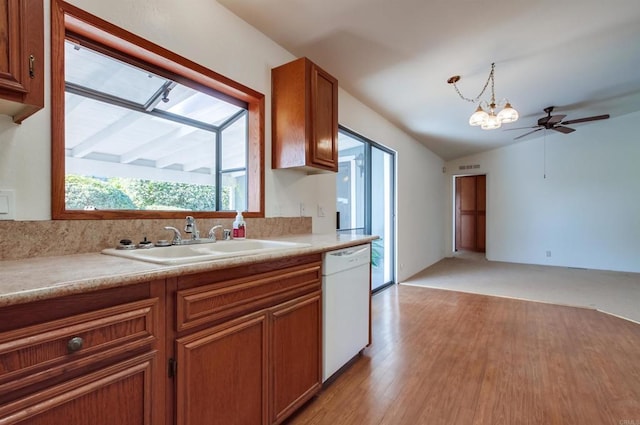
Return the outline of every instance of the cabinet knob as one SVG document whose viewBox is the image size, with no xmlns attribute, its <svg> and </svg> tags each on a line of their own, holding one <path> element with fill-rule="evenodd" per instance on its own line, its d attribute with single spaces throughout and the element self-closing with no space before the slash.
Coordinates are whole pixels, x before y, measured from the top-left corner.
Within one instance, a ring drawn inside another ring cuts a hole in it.
<svg viewBox="0 0 640 425">
<path fill-rule="evenodd" d="M 71 339 L 70 339 L 67 344 L 67 348 L 69 353 L 73 353 L 79 351 L 82 347 L 84 342 L 83 338 L 79 337 L 75 337 Z"/>
</svg>

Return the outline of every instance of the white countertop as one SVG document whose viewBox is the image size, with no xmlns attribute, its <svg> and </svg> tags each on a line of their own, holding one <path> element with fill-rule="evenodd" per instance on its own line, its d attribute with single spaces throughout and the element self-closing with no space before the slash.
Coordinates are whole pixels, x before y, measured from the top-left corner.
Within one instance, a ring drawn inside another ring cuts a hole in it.
<svg viewBox="0 0 640 425">
<path fill-rule="evenodd" d="M 155 264 L 96 253 L 34 258 L 18 260 L 0 261 L 0 307 L 67 295 L 133 284 L 182 275 L 202 272 L 300 255 L 319 253 L 369 242 L 379 237 L 373 236 L 329 233 L 331 234 L 311 234 L 274 237 L 268 239 L 306 243 L 311 246 L 267 252 L 262 254 L 242 256 L 211 261 L 169 266 Z"/>
</svg>

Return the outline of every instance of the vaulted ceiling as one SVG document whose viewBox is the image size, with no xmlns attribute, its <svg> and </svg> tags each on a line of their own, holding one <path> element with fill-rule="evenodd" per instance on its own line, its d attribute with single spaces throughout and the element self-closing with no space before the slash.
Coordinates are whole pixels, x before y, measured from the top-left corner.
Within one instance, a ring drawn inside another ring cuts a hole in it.
<svg viewBox="0 0 640 425">
<path fill-rule="evenodd" d="M 513 139 L 528 130 L 503 131 L 508 128 L 534 126 L 546 106 L 555 106 L 554 113 L 567 115 L 566 120 L 609 113 L 612 118 L 640 110 L 640 2 L 632 0 L 418 0 L 217 0 L 224 6 L 297 56 L 306 56 L 337 77 L 341 87 L 376 111 L 446 160 L 518 142 Z M 495 80 L 495 98 L 508 98 L 520 114 L 520 119 L 497 130 L 485 131 L 466 123 L 475 106 L 460 99 L 447 79 L 454 75 L 460 75 L 459 87 L 465 97 L 475 97 L 485 84 L 492 62 L 496 63 Z M 597 121 L 572 125 L 578 131 L 565 135 L 554 132 L 559 137 L 577 137 L 589 127 L 602 123 Z M 541 137 L 546 131 L 539 131 L 517 141 Z M 366 136 L 366 129 L 358 129 Z"/>
</svg>

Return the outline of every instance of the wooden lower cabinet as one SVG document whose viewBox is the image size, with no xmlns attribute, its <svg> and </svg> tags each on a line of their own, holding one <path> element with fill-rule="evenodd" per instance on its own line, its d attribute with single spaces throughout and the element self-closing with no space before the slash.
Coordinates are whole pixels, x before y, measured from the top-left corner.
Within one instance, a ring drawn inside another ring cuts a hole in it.
<svg viewBox="0 0 640 425">
<path fill-rule="evenodd" d="M 8 307 L 0 308 L 0 425 L 114 425 L 144 425 L 165 424 L 164 388 L 167 384 L 164 347 L 164 280 L 127 287 L 75 295 Z"/>
<path fill-rule="evenodd" d="M 274 308 L 271 315 L 271 344 L 272 384 L 271 401 L 272 423 L 280 423 L 320 390 L 322 379 L 322 360 L 321 356 L 322 346 L 322 315 L 321 294 L 317 292 L 310 295 Z"/>
<path fill-rule="evenodd" d="M 311 254 L 233 268 L 195 274 L 0 308 L 0 425 L 268 425 L 281 423 L 321 389 L 322 358 L 321 254 Z"/>
<path fill-rule="evenodd" d="M 176 345 L 176 360 L 179 367 L 176 374 L 176 408 L 178 425 L 224 424 L 229 425 L 260 425 L 268 424 L 267 408 L 267 351 L 268 333 L 266 312 L 255 315 L 247 316 L 177 340 Z"/>
<path fill-rule="evenodd" d="M 301 259 L 271 262 L 215 274 L 211 273 L 187 276 L 178 279 L 175 296 L 176 304 L 174 327 L 176 335 L 175 344 L 175 393 L 169 396 L 175 398 L 175 411 L 176 425 L 198 425 L 213 424 L 236 425 L 262 425 L 279 424 L 320 390 L 322 377 L 322 345 L 321 256 L 313 256 Z"/>
<path fill-rule="evenodd" d="M 68 425 L 114 425 L 146 425 L 157 423 L 162 412 L 153 401 L 152 388 L 157 367 L 157 353 L 154 352 L 111 366 L 22 398 L 0 408 L 0 424 L 41 425 L 63 424 Z"/>
<path fill-rule="evenodd" d="M 317 292 L 252 315 L 248 315 L 177 340 L 176 345 L 176 360 L 179 368 L 176 372 L 176 407 L 177 425 L 198 425 L 212 423 L 230 425 L 263 425 L 280 423 L 320 390 L 321 382 L 321 294 Z"/>
</svg>

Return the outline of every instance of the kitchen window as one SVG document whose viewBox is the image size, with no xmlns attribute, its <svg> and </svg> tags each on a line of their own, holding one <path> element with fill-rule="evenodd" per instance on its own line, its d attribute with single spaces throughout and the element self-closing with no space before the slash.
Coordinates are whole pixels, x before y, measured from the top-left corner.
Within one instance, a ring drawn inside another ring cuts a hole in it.
<svg viewBox="0 0 640 425">
<path fill-rule="evenodd" d="M 52 148 L 52 218 L 183 218 L 185 210 L 195 217 L 231 217 L 236 210 L 247 211 L 247 217 L 264 217 L 263 181 L 264 145 L 264 96 L 61 1 L 56 1 L 52 11 L 52 69 L 64 69 L 64 73 L 52 72 L 53 133 Z"/>
</svg>

